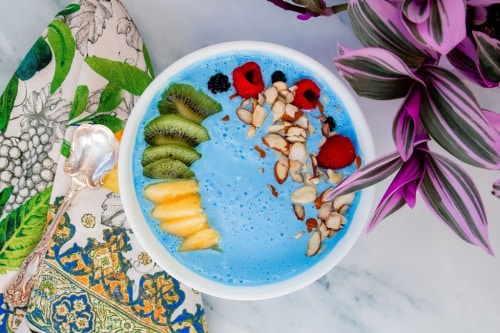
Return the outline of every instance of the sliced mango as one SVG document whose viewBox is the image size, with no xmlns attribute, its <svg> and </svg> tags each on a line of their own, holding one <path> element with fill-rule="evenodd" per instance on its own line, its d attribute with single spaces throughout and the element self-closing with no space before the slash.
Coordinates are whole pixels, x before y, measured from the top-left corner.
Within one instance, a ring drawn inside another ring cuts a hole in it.
<svg viewBox="0 0 500 333">
<path fill-rule="evenodd" d="M 189 195 L 183 197 L 178 200 L 166 202 L 156 205 L 151 212 L 152 217 L 159 220 L 174 219 L 198 215 L 202 213 L 201 198 L 199 194 L 195 194 Z"/>
<path fill-rule="evenodd" d="M 145 187 L 144 191 L 144 195 L 146 199 L 157 204 L 175 200 L 186 196 L 191 195 L 198 193 L 199 187 L 198 183 L 196 179 L 187 179 L 189 180 L 171 181 L 167 181 L 151 184 Z"/>
<path fill-rule="evenodd" d="M 218 244 L 220 240 L 220 234 L 215 230 L 210 228 L 208 229 L 204 229 L 199 231 L 188 237 L 184 238 L 178 250 L 181 252 L 200 250 L 211 248 Z"/>
<path fill-rule="evenodd" d="M 118 172 L 118 164 L 116 163 L 113 168 L 109 173 L 107 173 L 103 179 L 102 187 L 112 191 L 116 193 L 119 193 Z"/>
<path fill-rule="evenodd" d="M 182 238 L 187 237 L 201 230 L 210 228 L 206 214 L 199 214 L 193 216 L 183 217 L 176 219 L 168 219 L 160 220 L 160 227 L 162 230 L 171 234 Z"/>
</svg>

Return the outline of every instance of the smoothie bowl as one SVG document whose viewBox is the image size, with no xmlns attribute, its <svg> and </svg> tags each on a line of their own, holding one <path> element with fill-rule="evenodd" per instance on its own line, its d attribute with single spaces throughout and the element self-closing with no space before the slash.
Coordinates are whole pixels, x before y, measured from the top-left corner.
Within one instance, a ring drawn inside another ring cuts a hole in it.
<svg viewBox="0 0 500 333">
<path fill-rule="evenodd" d="M 121 143 L 119 165 L 119 184 L 126 215 L 136 236 L 157 264 L 181 282 L 201 292 L 227 299 L 253 300 L 275 297 L 295 291 L 317 280 L 337 265 L 352 247 L 364 228 L 371 209 L 373 192 L 369 189 L 343 196 L 329 202 L 322 202 L 322 195 L 374 156 L 371 136 L 366 122 L 353 97 L 341 82 L 326 68 L 312 59 L 294 50 L 274 44 L 249 41 L 237 41 L 210 46 L 186 56 L 171 65 L 156 78 L 140 98 L 130 116 Z"/>
</svg>

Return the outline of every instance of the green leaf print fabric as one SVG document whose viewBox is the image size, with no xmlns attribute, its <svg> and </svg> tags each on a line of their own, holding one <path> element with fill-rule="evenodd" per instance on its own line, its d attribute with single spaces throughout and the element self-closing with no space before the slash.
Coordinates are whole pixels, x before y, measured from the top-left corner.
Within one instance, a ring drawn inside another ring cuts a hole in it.
<svg viewBox="0 0 500 333">
<path fill-rule="evenodd" d="M 0 97 L 0 332 L 15 332 L 23 320 L 32 332 L 206 332 L 205 313 L 199 293 L 180 283 L 158 267 L 140 245 L 131 231 L 124 213 L 119 194 L 106 189 L 82 191 L 63 217 L 51 244 L 27 308 L 16 308 L 4 301 L 4 291 L 15 279 L 23 260 L 39 242 L 46 226 L 52 219 L 70 184 L 70 178 L 64 174 L 63 165 L 69 153 L 72 135 L 77 126 L 84 123 L 105 124 L 117 135 L 124 129 L 129 114 L 138 98 L 153 79 L 152 66 L 145 46 L 127 10 L 119 0 L 79 0 L 62 9 L 28 51 Z"/>
</svg>

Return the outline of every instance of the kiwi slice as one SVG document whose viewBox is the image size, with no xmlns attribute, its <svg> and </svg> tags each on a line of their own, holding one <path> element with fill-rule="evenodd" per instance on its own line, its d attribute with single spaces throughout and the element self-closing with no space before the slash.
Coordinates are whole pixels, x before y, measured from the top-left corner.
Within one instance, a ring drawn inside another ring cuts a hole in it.
<svg viewBox="0 0 500 333">
<path fill-rule="evenodd" d="M 145 149 L 142 156 L 141 162 L 143 166 L 144 166 L 157 160 L 167 158 L 178 160 L 189 166 L 195 161 L 201 157 L 200 153 L 190 146 L 184 143 L 169 143 L 164 145 L 156 146 L 150 146 Z"/>
<path fill-rule="evenodd" d="M 144 176 L 151 178 L 158 179 L 186 179 L 194 177 L 194 172 L 187 165 L 180 161 L 168 158 L 164 158 L 155 161 L 148 164 L 143 167 L 143 172 Z"/>
<path fill-rule="evenodd" d="M 147 123 L 144 129 L 144 133 L 145 141 L 150 145 L 162 145 L 175 142 L 185 143 L 193 147 L 198 145 L 200 143 L 211 139 L 205 127 L 195 122 L 175 114 L 160 115 Z"/>
<path fill-rule="evenodd" d="M 219 112 L 223 110 L 221 104 L 200 90 L 186 83 L 171 83 L 163 94 L 161 99 L 158 103 L 158 108 L 161 114 L 171 114 L 169 113 L 179 114 L 188 119 L 199 123 L 207 117 Z"/>
</svg>

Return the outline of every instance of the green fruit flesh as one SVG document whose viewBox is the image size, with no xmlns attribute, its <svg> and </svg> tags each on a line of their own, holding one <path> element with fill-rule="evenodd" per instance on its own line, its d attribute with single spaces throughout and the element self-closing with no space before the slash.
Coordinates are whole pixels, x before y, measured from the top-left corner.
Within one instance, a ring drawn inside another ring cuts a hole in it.
<svg viewBox="0 0 500 333">
<path fill-rule="evenodd" d="M 207 117 L 219 112 L 222 110 L 221 104 L 200 90 L 188 84 L 182 83 L 172 83 L 163 94 L 162 99 L 158 102 L 158 107 L 161 114 L 179 114 L 188 119 L 199 123 Z"/>
<path fill-rule="evenodd" d="M 175 114 L 167 114 L 155 118 L 146 125 L 144 131 L 145 141 L 150 145 L 162 145 L 172 143 L 184 143 L 194 147 L 201 143 L 210 139 L 208 131 L 200 124 Z"/>
<path fill-rule="evenodd" d="M 194 177 L 194 172 L 185 164 L 180 161 L 167 158 L 163 158 L 165 159 L 160 159 L 148 164 L 143 167 L 143 172 L 144 176 L 151 178 L 158 179 L 188 179 Z"/>
<path fill-rule="evenodd" d="M 143 166 L 158 160 L 168 158 L 181 161 L 188 166 L 191 166 L 192 163 L 200 158 L 202 155 L 190 146 L 184 143 L 168 143 L 168 144 L 157 146 L 150 146 L 145 149 L 143 153 L 141 161 Z"/>
</svg>

